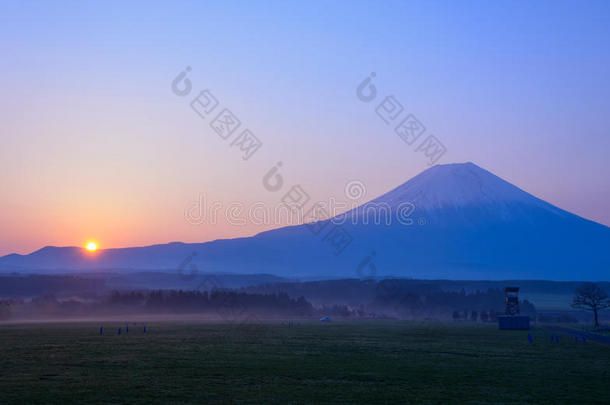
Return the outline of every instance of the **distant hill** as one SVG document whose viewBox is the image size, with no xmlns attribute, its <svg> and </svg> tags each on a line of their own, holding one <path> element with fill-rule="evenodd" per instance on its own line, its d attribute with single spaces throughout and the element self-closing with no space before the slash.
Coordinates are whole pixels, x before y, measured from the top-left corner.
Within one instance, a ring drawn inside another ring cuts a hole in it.
<svg viewBox="0 0 610 405">
<path fill-rule="evenodd" d="M 365 275 L 407 277 L 427 279 L 484 279 L 610 280 L 610 228 L 572 214 L 535 197 L 472 163 L 436 165 L 391 191 L 353 210 L 329 220 L 320 221 L 313 224 L 280 228 L 250 237 L 195 244 L 174 243 L 144 247 L 100 250 L 96 255 L 87 255 L 78 247 L 46 247 L 28 255 L 10 255 L 0 258 L 0 269 L 53 272 L 112 269 L 174 271 L 188 263 L 185 272 L 193 265 L 199 271 L 212 273 L 227 272 L 243 274 L 265 273 L 284 277 L 319 278 L 359 277 Z M 332 231 L 348 234 L 351 242 L 340 255 L 334 255 Z"/>
</svg>

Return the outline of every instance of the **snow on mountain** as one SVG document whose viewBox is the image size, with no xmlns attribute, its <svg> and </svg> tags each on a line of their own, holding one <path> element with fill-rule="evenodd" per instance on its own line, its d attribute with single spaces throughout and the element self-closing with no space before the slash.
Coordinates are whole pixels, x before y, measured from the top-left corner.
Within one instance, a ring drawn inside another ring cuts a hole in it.
<svg viewBox="0 0 610 405">
<path fill-rule="evenodd" d="M 551 214 L 564 217 L 570 214 L 526 192 L 472 163 L 468 162 L 460 164 L 453 164 L 437 165 L 423 172 L 396 188 L 354 210 L 359 216 L 366 212 L 371 213 L 373 207 L 383 208 L 388 207 L 395 209 L 406 203 L 412 203 L 419 214 L 425 214 L 430 219 L 440 219 L 444 216 L 445 221 L 453 222 L 466 211 L 484 211 L 491 217 L 501 220 L 509 220 L 527 216 L 523 209 L 526 205 L 530 209 L 539 209 Z"/>
<path fill-rule="evenodd" d="M 508 203 L 518 202 L 532 204 L 554 210 L 553 206 L 538 199 L 496 176 L 472 163 L 437 165 L 425 171 L 393 190 L 372 201 L 378 203 L 383 202 L 395 206 L 404 201 L 411 201 L 419 208 L 427 211 L 451 209 L 468 206 L 494 205 L 498 207 L 506 207 Z"/>
<path fill-rule="evenodd" d="M 179 270 L 186 260 L 201 272 L 263 273 L 292 277 L 330 277 L 395 276 L 421 278 L 482 279 L 610 280 L 610 228 L 574 215 L 533 196 L 472 163 L 436 165 L 396 188 L 364 205 L 328 221 L 318 223 L 319 227 L 304 225 L 280 228 L 250 237 L 196 244 L 173 243 L 146 247 L 104 250 L 93 256 L 83 254 L 80 248 L 45 248 L 28 255 L 10 255 L 0 258 L 0 269 L 19 268 L 32 270 L 77 271 L 86 269 Z M 350 241 L 338 255 L 330 234 L 339 229 Z M 410 221 L 397 221 L 405 212 Z M 370 216 L 380 216 L 381 221 L 370 221 Z M 389 211 L 387 219 L 378 215 Z"/>
</svg>

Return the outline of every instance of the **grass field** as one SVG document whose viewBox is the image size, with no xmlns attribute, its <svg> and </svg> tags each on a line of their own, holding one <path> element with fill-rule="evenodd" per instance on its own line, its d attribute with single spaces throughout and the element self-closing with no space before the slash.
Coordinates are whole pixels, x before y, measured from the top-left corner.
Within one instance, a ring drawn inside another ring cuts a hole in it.
<svg viewBox="0 0 610 405">
<path fill-rule="evenodd" d="M 149 323 L 145 335 L 141 326 L 130 326 L 130 331 L 117 336 L 118 323 L 105 323 L 105 336 L 99 336 L 99 323 L 0 325 L 0 403 L 191 403 L 406 403 L 491 402 L 598 403 L 610 401 L 610 347 L 592 342 L 575 344 L 573 338 L 563 337 L 559 343 L 551 343 L 548 333 L 533 329 L 534 344 L 528 343 L 526 331 L 497 331 L 493 325 L 424 323 L 392 321 L 364 321 L 321 323 L 311 321 L 288 327 L 275 322 L 261 326 L 241 327 L 216 323 Z"/>
</svg>

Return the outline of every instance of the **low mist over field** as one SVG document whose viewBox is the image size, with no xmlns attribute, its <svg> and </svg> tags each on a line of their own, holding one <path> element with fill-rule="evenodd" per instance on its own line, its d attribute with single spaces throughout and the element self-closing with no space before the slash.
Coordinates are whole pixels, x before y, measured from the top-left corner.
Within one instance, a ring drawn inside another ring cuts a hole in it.
<svg viewBox="0 0 610 405">
<path fill-rule="evenodd" d="M 159 273 L 144 273 L 122 274 L 111 273 L 93 276 L 65 276 L 17 275 L 1 276 L 0 296 L 5 306 L 0 321 L 102 319 L 189 319 L 234 321 L 238 319 L 317 319 L 327 316 L 342 319 L 367 319 L 454 320 L 457 311 L 459 320 L 477 322 L 495 322 L 496 316 L 504 313 L 504 286 L 509 285 L 521 285 L 521 312 L 530 316 L 535 320 L 572 323 L 589 319 L 587 314 L 570 306 L 575 289 L 581 285 L 577 282 L 520 281 L 469 281 L 390 279 L 346 279 L 310 281 L 284 280 L 265 275 L 254 276 L 224 275 L 196 275 L 185 277 L 179 274 Z M 610 283 L 599 283 L 602 288 L 610 289 Z"/>
</svg>

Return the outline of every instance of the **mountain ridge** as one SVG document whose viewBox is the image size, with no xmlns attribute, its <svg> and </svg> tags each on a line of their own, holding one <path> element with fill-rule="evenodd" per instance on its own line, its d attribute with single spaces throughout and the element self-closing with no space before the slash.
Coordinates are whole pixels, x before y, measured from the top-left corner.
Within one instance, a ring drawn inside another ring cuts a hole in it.
<svg viewBox="0 0 610 405">
<path fill-rule="evenodd" d="M 27 255 L 8 255 L 0 258 L 0 269 L 20 267 L 26 270 L 94 270 L 104 268 L 151 270 L 177 269 L 187 257 L 201 271 L 227 271 L 237 273 L 268 273 L 280 276 L 344 276 L 357 275 L 360 263 L 373 256 L 376 275 L 397 275 L 401 277 L 479 279 L 517 278 L 529 275 L 533 278 L 567 280 L 608 278 L 610 228 L 561 209 L 529 193 L 470 162 L 433 166 L 388 192 L 330 220 L 319 221 L 319 225 L 341 226 L 353 239 L 348 249 L 336 256 L 325 245 L 323 237 L 311 233 L 311 225 L 289 226 L 262 232 L 250 237 L 223 239 L 202 243 L 173 242 L 140 247 L 101 250 L 94 255 L 83 255 L 83 249 L 76 247 L 45 247 Z M 377 224 L 361 220 L 366 217 L 380 213 L 369 208 L 381 209 L 390 206 L 389 223 Z M 400 204 L 413 205 L 408 224 L 396 221 Z"/>
</svg>

